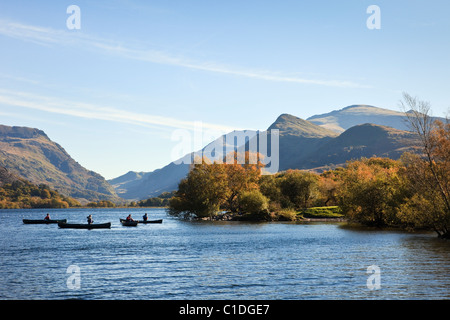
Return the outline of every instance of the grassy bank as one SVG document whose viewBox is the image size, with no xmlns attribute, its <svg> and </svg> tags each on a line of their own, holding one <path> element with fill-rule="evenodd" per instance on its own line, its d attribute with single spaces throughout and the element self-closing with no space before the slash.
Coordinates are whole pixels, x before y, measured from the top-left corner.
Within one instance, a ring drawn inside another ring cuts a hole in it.
<svg viewBox="0 0 450 320">
<path fill-rule="evenodd" d="M 344 218 L 344 214 L 343 216 L 341 209 L 337 206 L 327 206 L 325 207 L 313 207 L 309 208 L 299 211 L 297 215 L 301 218 L 320 219 L 333 219 Z"/>
</svg>

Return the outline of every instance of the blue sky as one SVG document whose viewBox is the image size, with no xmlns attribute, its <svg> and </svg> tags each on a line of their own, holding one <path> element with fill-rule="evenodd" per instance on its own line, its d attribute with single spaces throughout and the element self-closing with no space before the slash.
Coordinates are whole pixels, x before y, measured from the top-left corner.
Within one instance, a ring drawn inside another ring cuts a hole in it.
<svg viewBox="0 0 450 320">
<path fill-rule="evenodd" d="M 99 1 L 7 1 L 0 1 L 0 124 L 35 127 L 43 130 L 82 165 L 110 179 L 130 171 L 152 171 L 169 163 L 172 159 L 171 152 L 179 142 L 171 138 L 175 130 L 193 131 L 200 122 L 209 135 L 204 137 L 204 144 L 217 133 L 225 133 L 234 129 L 265 129 L 282 113 L 289 113 L 305 119 L 313 115 L 340 109 L 353 104 L 367 104 L 398 111 L 403 91 L 431 102 L 434 116 L 443 116 L 450 106 L 449 93 L 450 55 L 450 3 L 443 1 L 402 0 L 390 1 L 150 1 L 125 0 Z M 381 30 L 368 30 L 366 22 L 370 15 L 365 11 L 369 5 L 378 5 L 381 10 Z M 66 25 L 68 5 L 78 5 L 81 12 L 81 29 L 69 30 Z"/>
</svg>

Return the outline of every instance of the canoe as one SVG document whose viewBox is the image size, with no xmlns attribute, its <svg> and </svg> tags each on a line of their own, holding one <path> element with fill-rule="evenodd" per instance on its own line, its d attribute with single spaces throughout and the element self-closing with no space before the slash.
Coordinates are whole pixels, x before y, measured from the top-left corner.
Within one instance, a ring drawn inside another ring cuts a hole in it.
<svg viewBox="0 0 450 320">
<path fill-rule="evenodd" d="M 146 220 L 148 221 L 139 220 L 138 222 L 143 224 L 152 223 L 162 223 L 163 221 L 163 219 L 160 219 L 156 220 Z"/>
<path fill-rule="evenodd" d="M 23 223 L 26 224 L 51 224 L 62 223 L 66 223 L 67 221 L 66 219 L 56 220 L 48 220 L 40 219 L 36 220 L 28 219 L 23 219 Z"/>
<path fill-rule="evenodd" d="M 121 224 L 124 226 L 136 226 L 138 225 L 138 221 L 127 221 L 124 219 L 120 219 Z"/>
<path fill-rule="evenodd" d="M 85 224 L 65 223 L 58 223 L 58 226 L 61 228 L 83 229 L 97 229 L 110 228 L 111 226 L 111 222 L 107 222 L 109 223 L 95 224 Z"/>
<path fill-rule="evenodd" d="M 160 219 L 156 220 L 146 220 L 148 221 L 140 220 L 133 220 L 139 223 L 140 224 L 155 223 L 162 223 L 163 221 L 163 219 Z M 120 219 L 121 222 L 126 221 L 126 219 Z"/>
</svg>

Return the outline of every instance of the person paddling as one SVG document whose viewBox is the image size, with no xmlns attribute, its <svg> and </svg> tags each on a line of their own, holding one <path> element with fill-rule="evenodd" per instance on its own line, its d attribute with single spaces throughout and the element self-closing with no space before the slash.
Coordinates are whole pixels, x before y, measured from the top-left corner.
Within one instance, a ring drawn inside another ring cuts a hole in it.
<svg viewBox="0 0 450 320">
<path fill-rule="evenodd" d="M 47 220 L 51 220 L 49 213 L 47 213 L 47 214 L 44 219 L 44 220 L 49 221 Z"/>
<path fill-rule="evenodd" d="M 131 214 L 129 214 L 126 219 L 127 222 L 132 221 L 134 221 L 134 219 L 132 219 Z"/>
<path fill-rule="evenodd" d="M 147 221 L 148 220 L 148 216 L 146 212 L 143 216 L 143 221 Z"/>
<path fill-rule="evenodd" d="M 92 214 L 91 216 L 90 214 L 87 218 L 87 222 L 88 224 L 92 224 L 93 222 Z"/>
</svg>

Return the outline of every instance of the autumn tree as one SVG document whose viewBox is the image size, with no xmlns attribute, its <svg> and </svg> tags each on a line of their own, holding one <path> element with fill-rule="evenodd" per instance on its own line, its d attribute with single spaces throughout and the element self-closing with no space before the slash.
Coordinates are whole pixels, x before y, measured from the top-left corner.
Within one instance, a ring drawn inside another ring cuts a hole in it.
<svg viewBox="0 0 450 320">
<path fill-rule="evenodd" d="M 339 204 L 344 214 L 351 220 L 359 222 L 366 225 L 381 227 L 388 225 L 394 225 L 398 224 L 396 213 L 398 209 L 408 196 L 407 189 L 407 182 L 403 173 L 404 169 L 400 161 L 381 158 L 372 158 L 349 162 L 345 170 L 341 176 L 341 185 L 338 192 Z"/>
<path fill-rule="evenodd" d="M 222 208 L 232 212 L 237 212 L 239 209 L 239 195 L 244 192 L 258 190 L 258 181 L 261 175 L 261 168 L 264 166 L 258 161 L 250 161 L 250 158 L 255 156 L 247 152 L 242 155 L 243 164 L 239 154 L 235 152 L 230 154 L 226 157 L 227 161 L 211 163 L 207 158 L 197 159 L 186 178 L 181 181 L 175 194 L 169 203 L 169 212 L 174 215 L 183 216 L 210 217 Z"/>
<path fill-rule="evenodd" d="M 198 218 L 210 217 L 216 213 L 224 202 L 227 196 L 228 187 L 227 178 L 224 166 L 222 165 L 208 163 L 206 160 L 201 163 L 195 163 L 185 179 L 181 180 L 173 198 L 169 201 L 169 213 L 173 215 L 185 217 L 194 216 Z"/>
<path fill-rule="evenodd" d="M 259 189 L 258 182 L 261 175 L 261 168 L 264 166 L 258 161 L 255 163 L 250 163 L 249 159 L 252 155 L 248 152 L 245 153 L 245 159 L 243 164 L 238 162 L 239 155 L 237 152 L 233 152 L 232 156 L 227 158 L 232 159 L 232 163 L 223 164 L 226 175 L 227 186 L 226 199 L 226 205 L 228 210 L 232 212 L 238 211 L 239 207 L 239 195 L 243 192 L 250 191 Z"/>
<path fill-rule="evenodd" d="M 335 205 L 337 204 L 337 193 L 339 189 L 340 184 L 340 180 L 339 173 L 343 170 L 332 170 L 324 172 L 319 176 L 318 181 L 318 188 L 320 196 L 320 200 L 324 206 Z"/>
<path fill-rule="evenodd" d="M 403 159 L 407 168 L 407 174 L 415 194 L 409 203 L 405 205 L 401 211 L 401 216 L 403 220 L 413 226 L 425 227 L 429 227 L 436 231 L 439 237 L 450 238 L 450 125 L 447 118 L 446 123 L 436 120 L 431 117 L 431 107 L 429 102 L 420 100 L 405 93 L 404 99 L 401 103 L 405 111 L 409 109 L 406 113 L 411 129 L 416 133 L 419 138 L 422 150 L 421 154 L 416 155 L 410 154 L 404 156 Z"/>
</svg>

